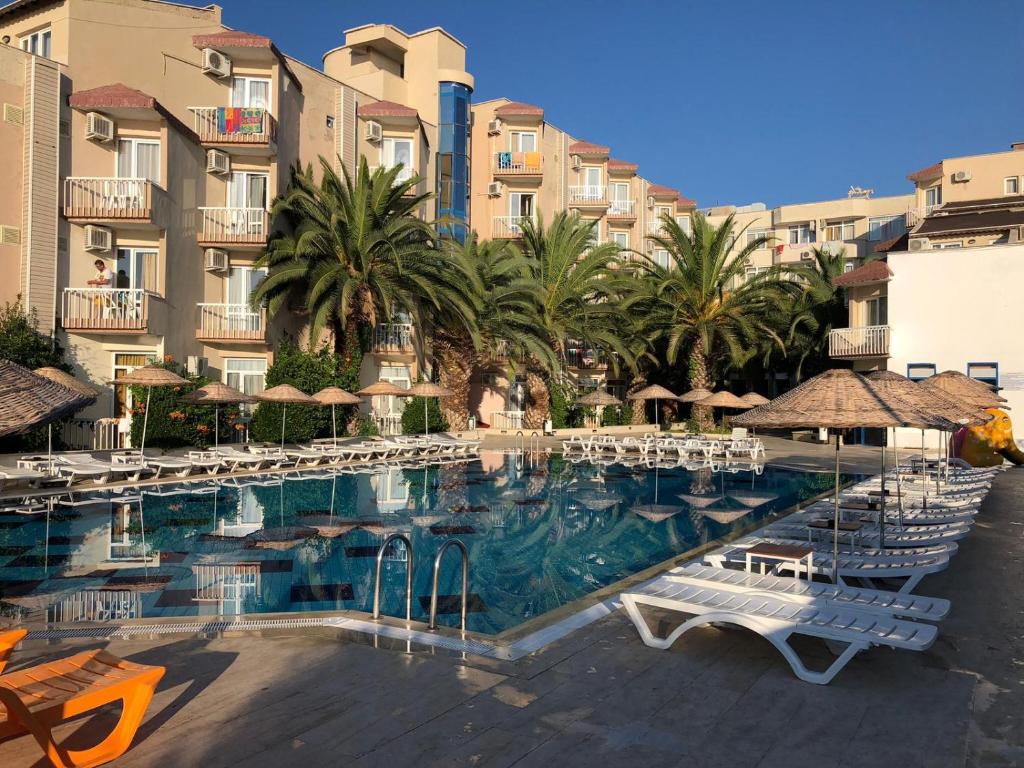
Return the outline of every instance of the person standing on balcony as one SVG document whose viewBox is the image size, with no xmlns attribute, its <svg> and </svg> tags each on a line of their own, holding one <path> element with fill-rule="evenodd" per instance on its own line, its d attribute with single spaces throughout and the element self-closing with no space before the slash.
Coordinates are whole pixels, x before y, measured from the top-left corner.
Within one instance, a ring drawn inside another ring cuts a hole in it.
<svg viewBox="0 0 1024 768">
<path fill-rule="evenodd" d="M 87 284 L 95 289 L 105 289 L 114 287 L 114 276 L 112 272 L 103 260 L 97 259 L 94 263 L 97 272 L 94 278 L 88 281 Z M 112 302 L 98 291 L 92 302 L 97 318 L 103 317 L 106 308 L 112 306 Z"/>
</svg>

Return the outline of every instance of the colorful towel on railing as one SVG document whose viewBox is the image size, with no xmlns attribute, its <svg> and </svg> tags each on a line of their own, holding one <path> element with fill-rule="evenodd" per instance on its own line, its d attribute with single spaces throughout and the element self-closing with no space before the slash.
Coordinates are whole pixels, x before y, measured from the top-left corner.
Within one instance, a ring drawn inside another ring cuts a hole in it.
<svg viewBox="0 0 1024 768">
<path fill-rule="evenodd" d="M 541 165 L 541 152 L 536 151 L 525 152 L 525 166 L 530 169 L 539 169 Z"/>
<path fill-rule="evenodd" d="M 249 134 L 258 134 L 263 133 L 264 118 L 265 110 L 262 108 L 243 108 L 241 111 L 239 132 Z"/>
<path fill-rule="evenodd" d="M 223 134 L 233 134 L 237 133 L 258 134 L 263 132 L 263 122 L 265 110 L 260 108 L 217 107 L 217 132 Z"/>
<path fill-rule="evenodd" d="M 499 168 L 507 168 L 511 167 L 512 161 L 512 152 L 500 152 L 499 155 Z"/>
</svg>

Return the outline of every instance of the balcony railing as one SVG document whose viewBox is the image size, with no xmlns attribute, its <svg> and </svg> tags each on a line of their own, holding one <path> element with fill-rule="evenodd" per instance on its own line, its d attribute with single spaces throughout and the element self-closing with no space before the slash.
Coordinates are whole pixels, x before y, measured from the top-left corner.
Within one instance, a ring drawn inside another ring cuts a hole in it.
<svg viewBox="0 0 1024 768">
<path fill-rule="evenodd" d="M 382 323 L 375 326 L 372 342 L 372 352 L 413 352 L 413 343 L 414 333 L 412 324 L 396 323 Z"/>
<path fill-rule="evenodd" d="M 490 427 L 496 429 L 505 430 L 522 429 L 525 412 L 520 410 L 504 410 L 492 412 Z"/>
<path fill-rule="evenodd" d="M 593 206 L 598 207 L 602 207 L 607 205 L 607 188 L 602 185 L 585 185 L 581 186 L 569 186 L 569 204 L 574 206 L 583 207 Z"/>
<path fill-rule="evenodd" d="M 523 223 L 533 218 L 528 216 L 501 216 L 493 218 L 492 237 L 499 238 L 518 238 L 523 236 Z"/>
<path fill-rule="evenodd" d="M 871 357 L 889 357 L 890 327 L 886 325 L 871 326 L 834 329 L 829 334 L 829 355 L 834 358 L 841 359 L 847 359 Z"/>
<path fill-rule="evenodd" d="M 62 323 L 65 330 L 143 332 L 147 330 L 149 293 L 142 289 L 90 288 L 66 288 L 63 293 L 62 312 Z"/>
<path fill-rule="evenodd" d="M 142 221 L 152 221 L 156 197 L 162 195 L 162 190 L 152 182 L 143 178 L 84 177 L 67 177 L 64 183 L 64 216 L 70 219 Z"/>
<path fill-rule="evenodd" d="M 194 129 L 201 142 L 211 144 L 254 145 L 270 145 L 276 142 L 277 123 L 274 117 L 264 108 L 206 107 L 188 107 L 194 114 Z"/>
<path fill-rule="evenodd" d="M 211 303 L 198 303 L 199 319 L 195 337 L 199 340 L 220 341 L 261 342 L 265 340 L 266 322 L 266 309 L 255 311 L 247 304 Z"/>
<path fill-rule="evenodd" d="M 493 155 L 493 175 L 543 175 L 543 158 L 540 152 L 498 152 Z"/>
<path fill-rule="evenodd" d="M 579 369 L 590 369 L 605 368 L 608 364 L 607 357 L 601 352 L 597 350 L 584 348 L 570 348 L 565 350 L 566 362 L 569 367 Z"/>
<path fill-rule="evenodd" d="M 610 201 L 607 216 L 608 218 L 635 219 L 636 215 L 635 210 L 635 200 L 618 200 L 614 199 Z"/>
<path fill-rule="evenodd" d="M 201 218 L 198 236 L 199 244 L 205 246 L 260 246 L 266 243 L 269 230 L 269 212 L 260 208 L 203 207 L 198 209 Z"/>
<path fill-rule="evenodd" d="M 665 230 L 660 220 L 647 221 L 647 237 L 660 237 L 666 234 Z"/>
</svg>

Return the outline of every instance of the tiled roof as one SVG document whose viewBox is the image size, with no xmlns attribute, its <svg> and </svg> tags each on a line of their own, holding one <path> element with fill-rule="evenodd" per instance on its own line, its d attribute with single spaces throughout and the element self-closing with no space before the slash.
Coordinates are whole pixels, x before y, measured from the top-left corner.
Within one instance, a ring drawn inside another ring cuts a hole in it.
<svg viewBox="0 0 1024 768">
<path fill-rule="evenodd" d="M 74 108 L 83 109 L 126 108 L 155 109 L 159 106 L 155 98 L 141 91 L 129 87 L 122 83 L 116 83 L 73 93 L 69 99 L 69 105 Z"/>
<path fill-rule="evenodd" d="M 680 195 L 676 202 L 678 208 L 696 208 L 697 206 L 696 201 L 687 197 Z"/>
<path fill-rule="evenodd" d="M 892 251 L 901 251 L 905 250 L 909 236 L 905 233 L 894 238 L 876 244 L 873 250 L 876 253 L 886 253 Z"/>
<path fill-rule="evenodd" d="M 635 173 L 638 169 L 638 164 L 626 161 L 610 158 L 607 163 L 608 172 L 619 171 L 627 171 Z"/>
<path fill-rule="evenodd" d="M 680 197 L 680 193 L 676 190 L 663 185 L 651 184 L 648 188 L 648 195 L 656 197 L 669 197 L 675 199 Z"/>
<path fill-rule="evenodd" d="M 885 261 L 877 260 L 868 262 L 861 266 L 836 278 L 834 284 L 841 287 L 849 287 L 887 281 L 893 275 Z"/>
<path fill-rule="evenodd" d="M 577 155 L 605 155 L 609 154 L 609 147 L 595 144 L 583 141 L 578 141 L 569 145 L 569 153 Z"/>
<path fill-rule="evenodd" d="M 520 102 L 511 102 L 495 109 L 495 115 L 499 117 L 506 116 L 538 116 L 543 117 L 544 111 L 541 107 Z"/>
<path fill-rule="evenodd" d="M 914 236 L 965 234 L 967 233 L 1014 228 L 1024 225 L 1024 211 L 1005 208 L 981 212 L 953 213 L 942 215 L 932 215 L 925 218 L 913 232 Z"/>
<path fill-rule="evenodd" d="M 942 175 L 943 169 L 943 164 L 940 160 L 940 162 L 917 171 L 908 175 L 907 179 L 913 182 L 918 182 L 936 178 Z"/>
<path fill-rule="evenodd" d="M 390 101 L 382 100 L 374 103 L 360 105 L 357 111 L 359 117 L 385 117 L 418 118 L 418 113 L 416 109 Z"/>
<path fill-rule="evenodd" d="M 260 35 L 240 31 L 228 30 L 219 33 L 194 35 L 192 39 L 194 47 L 201 48 L 235 47 L 272 48 L 273 44 L 270 38 Z"/>
</svg>

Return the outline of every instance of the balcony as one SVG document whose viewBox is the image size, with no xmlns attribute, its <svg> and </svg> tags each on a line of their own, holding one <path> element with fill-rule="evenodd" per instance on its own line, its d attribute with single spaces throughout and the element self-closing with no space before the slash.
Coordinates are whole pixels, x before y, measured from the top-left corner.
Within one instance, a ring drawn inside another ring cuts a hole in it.
<svg viewBox="0 0 1024 768">
<path fill-rule="evenodd" d="M 375 326 L 372 341 L 371 348 L 374 353 L 411 353 L 415 350 L 413 346 L 414 338 L 414 330 L 412 324 L 400 323 L 380 323 Z"/>
<path fill-rule="evenodd" d="M 492 172 L 495 177 L 509 176 L 520 177 L 541 177 L 543 173 L 543 158 L 541 152 L 499 152 L 494 154 Z"/>
<path fill-rule="evenodd" d="M 604 369 L 608 367 L 608 361 L 606 356 L 601 352 L 597 350 L 585 348 L 569 348 L 565 350 L 566 363 L 569 368 L 583 370 Z"/>
<path fill-rule="evenodd" d="M 496 238 L 509 239 L 521 238 L 523 234 L 523 227 L 525 222 L 534 218 L 527 216 L 500 216 L 493 219 L 492 233 L 492 237 Z"/>
<path fill-rule="evenodd" d="M 87 177 L 67 177 L 64 186 L 64 215 L 69 221 L 150 225 L 160 227 L 165 226 L 167 201 L 166 194 L 159 186 L 144 178 Z"/>
<path fill-rule="evenodd" d="M 665 237 L 666 232 L 660 220 L 647 221 L 647 237 Z"/>
<path fill-rule="evenodd" d="M 582 186 L 569 186 L 569 205 L 573 207 L 582 208 L 607 208 L 608 203 L 606 186 L 600 185 L 586 185 Z"/>
<path fill-rule="evenodd" d="M 607 219 L 626 222 L 631 222 L 636 220 L 636 208 L 634 200 L 613 200 L 609 204 L 607 215 Z"/>
<path fill-rule="evenodd" d="M 256 208 L 203 207 L 199 209 L 200 221 L 197 234 L 198 244 L 203 247 L 215 247 L 237 249 L 259 249 L 266 245 L 269 229 L 269 213 L 264 209 Z"/>
<path fill-rule="evenodd" d="M 888 358 L 889 354 L 890 334 L 890 327 L 886 325 L 832 329 L 829 336 L 829 356 L 838 359 L 856 359 L 876 357 Z"/>
<path fill-rule="evenodd" d="M 262 154 L 267 155 L 276 153 L 277 122 L 268 110 L 261 108 L 207 107 L 189 107 L 194 115 L 194 130 L 203 146 L 228 149 L 239 154 Z"/>
<path fill-rule="evenodd" d="M 196 335 L 197 340 L 209 342 L 265 343 L 266 335 L 266 310 L 262 308 L 255 312 L 249 304 L 198 303 L 199 319 Z"/>
<path fill-rule="evenodd" d="M 62 311 L 62 325 L 65 330 L 83 332 L 144 334 L 148 331 L 150 293 L 141 289 L 91 288 L 67 288 L 63 290 Z"/>
</svg>

